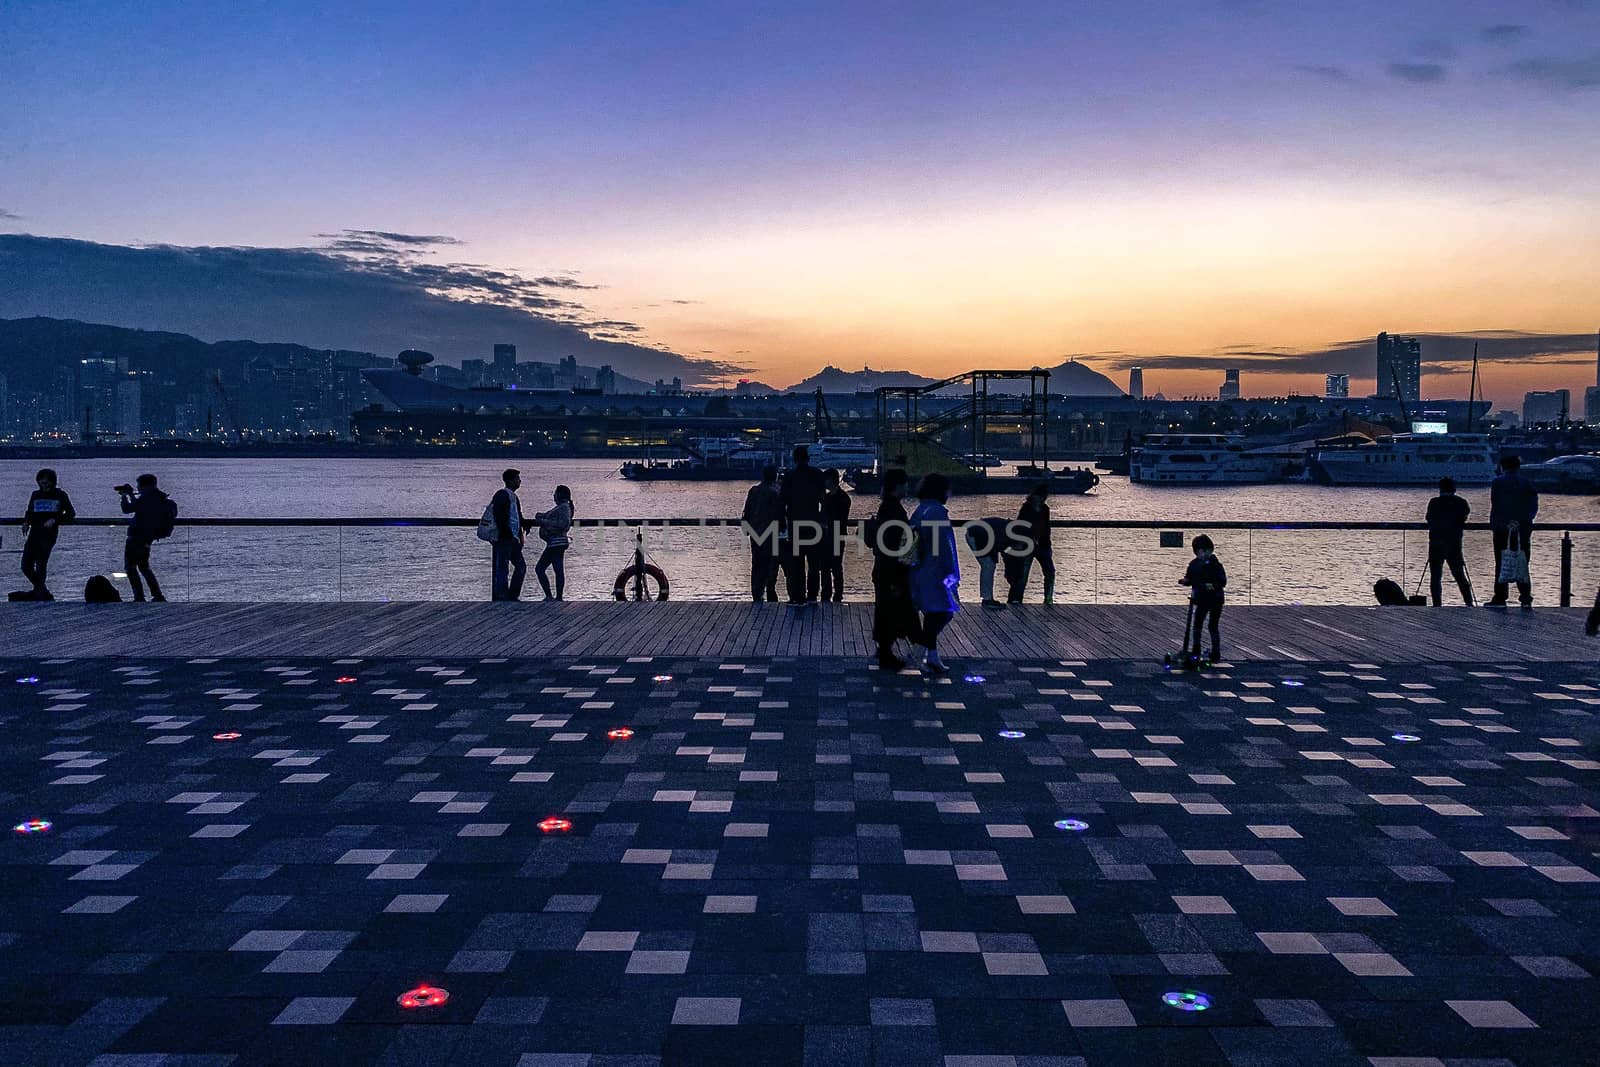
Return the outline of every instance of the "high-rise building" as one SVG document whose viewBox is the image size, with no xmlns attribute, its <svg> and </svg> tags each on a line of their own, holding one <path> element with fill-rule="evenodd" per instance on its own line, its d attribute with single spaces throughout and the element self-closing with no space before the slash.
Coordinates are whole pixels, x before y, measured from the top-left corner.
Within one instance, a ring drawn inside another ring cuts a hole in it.
<svg viewBox="0 0 1600 1067">
<path fill-rule="evenodd" d="M 608 364 L 600 367 L 596 374 L 595 385 L 603 394 L 614 394 L 616 390 L 616 374 L 613 368 Z"/>
<path fill-rule="evenodd" d="M 495 380 L 501 385 L 510 385 L 516 381 L 516 348 L 515 344 L 499 343 L 493 345 L 493 356 L 492 369 Z"/>
<path fill-rule="evenodd" d="M 116 428 L 124 442 L 136 443 L 140 440 L 142 432 L 142 393 L 141 382 L 138 376 L 124 373 L 116 385 Z"/>
<path fill-rule="evenodd" d="M 1349 397 L 1349 382 L 1350 376 L 1345 374 L 1328 373 L 1325 379 L 1325 399 L 1344 399 Z"/>
<path fill-rule="evenodd" d="M 1587 387 L 1584 392 L 1584 422 L 1592 426 L 1600 424 L 1600 332 L 1597 333 L 1596 385 Z"/>
<path fill-rule="evenodd" d="M 1219 391 L 1219 401 L 1238 401 L 1241 396 L 1240 370 L 1236 368 L 1226 368 L 1224 380 Z"/>
<path fill-rule="evenodd" d="M 1537 424 L 1554 424 L 1570 418 L 1570 391 L 1566 389 L 1544 391 L 1532 391 L 1525 393 L 1523 404 L 1522 420 L 1523 426 L 1533 426 Z"/>
<path fill-rule="evenodd" d="M 1397 396 L 1396 387 L 1398 382 L 1400 399 L 1408 403 L 1420 401 L 1421 343 L 1419 339 L 1393 336 L 1381 331 L 1377 338 L 1375 396 L 1392 398 Z"/>
<path fill-rule="evenodd" d="M 1142 367 L 1136 366 L 1130 369 L 1129 380 L 1129 395 L 1136 400 L 1142 400 L 1144 396 L 1144 388 Z"/>
<path fill-rule="evenodd" d="M 80 427 L 81 436 L 86 439 L 100 433 L 109 433 L 117 429 L 117 363 L 116 359 L 91 358 L 80 360 L 77 370 L 76 393 L 73 416 Z"/>
</svg>

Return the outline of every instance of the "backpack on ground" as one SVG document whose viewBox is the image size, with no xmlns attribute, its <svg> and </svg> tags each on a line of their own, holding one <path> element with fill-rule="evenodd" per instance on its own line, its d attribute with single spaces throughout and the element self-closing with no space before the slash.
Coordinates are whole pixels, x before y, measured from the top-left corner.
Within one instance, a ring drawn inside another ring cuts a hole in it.
<svg viewBox="0 0 1600 1067">
<path fill-rule="evenodd" d="M 1373 588 L 1374 595 L 1381 606 L 1408 606 L 1410 602 L 1400 585 L 1392 579 L 1384 578 L 1374 583 Z"/>
<path fill-rule="evenodd" d="M 152 540 L 159 540 L 168 538 L 174 533 L 178 512 L 177 503 L 169 497 L 163 499 L 157 525 L 151 534 Z"/>
<path fill-rule="evenodd" d="M 89 578 L 86 583 L 84 593 L 84 599 L 86 603 L 115 603 L 121 601 L 120 593 L 108 578 L 102 575 L 96 575 Z"/>
<path fill-rule="evenodd" d="M 481 540 L 492 544 L 498 541 L 498 525 L 494 513 L 494 505 L 492 500 L 484 510 L 477 527 L 476 536 Z"/>
</svg>

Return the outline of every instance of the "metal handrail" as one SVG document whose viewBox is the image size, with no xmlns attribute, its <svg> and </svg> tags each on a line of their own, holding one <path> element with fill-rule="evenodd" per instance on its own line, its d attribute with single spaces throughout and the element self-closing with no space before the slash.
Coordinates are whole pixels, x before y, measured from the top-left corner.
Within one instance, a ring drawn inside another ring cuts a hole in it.
<svg viewBox="0 0 1600 1067">
<path fill-rule="evenodd" d="M 1308 530 L 1391 531 L 1427 530 L 1427 523 L 1420 521 L 1266 521 L 1175 518 L 1158 520 L 1116 519 L 1051 519 L 1050 527 L 1060 529 L 1215 529 L 1304 531 Z M 207 527 L 407 527 L 476 528 L 479 519 L 449 517 L 179 517 L 176 526 Z M 722 517 L 576 517 L 571 524 L 580 527 L 739 527 L 742 519 Z M 1600 532 L 1600 522 L 1551 521 L 1534 523 L 1535 529 L 1556 529 L 1574 532 Z M 127 517 L 79 517 L 68 525 L 100 527 L 127 527 Z M 1487 531 L 1491 528 L 1487 522 L 1468 522 L 1465 530 Z M 979 518 L 953 518 L 956 525 L 983 521 Z M 15 519 L 0 521 L 0 527 L 21 525 Z M 847 521 L 852 528 L 867 520 L 858 518 Z"/>
</svg>

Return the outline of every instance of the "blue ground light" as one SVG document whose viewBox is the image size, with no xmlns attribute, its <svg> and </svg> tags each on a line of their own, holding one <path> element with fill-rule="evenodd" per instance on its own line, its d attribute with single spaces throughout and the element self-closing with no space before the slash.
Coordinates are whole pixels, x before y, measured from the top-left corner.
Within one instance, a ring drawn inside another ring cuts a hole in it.
<svg viewBox="0 0 1600 1067">
<path fill-rule="evenodd" d="M 39 677 L 32 675 L 18 677 L 15 681 L 19 684 L 29 685 L 38 684 Z"/>
<path fill-rule="evenodd" d="M 975 684 L 980 684 L 985 682 L 987 678 L 983 675 L 977 674 L 971 674 L 964 676 L 964 681 Z"/>
<path fill-rule="evenodd" d="M 1421 737 L 1417 735 L 1401 733 L 1392 734 L 1392 739 L 1398 742 L 1407 743 L 1420 741 Z"/>
<path fill-rule="evenodd" d="M 1076 832 L 1084 831 L 1088 828 L 1088 824 L 1082 820 L 1072 818 L 1058 820 L 1053 824 L 1056 829 L 1065 831 Z"/>
<path fill-rule="evenodd" d="M 1282 684 L 1287 687 L 1303 687 L 1305 683 L 1303 681 L 1296 679 L 1283 679 Z"/>
<path fill-rule="evenodd" d="M 1162 1002 L 1170 1007 L 1187 1012 L 1201 1012 L 1207 1010 L 1211 1007 L 1211 1001 L 1208 995 L 1200 992 L 1190 991 L 1169 991 L 1162 995 Z"/>
<path fill-rule="evenodd" d="M 1025 732 L 1018 730 L 1003 730 L 998 733 L 1000 737 L 1006 739 L 1020 739 L 1025 737 Z"/>
</svg>

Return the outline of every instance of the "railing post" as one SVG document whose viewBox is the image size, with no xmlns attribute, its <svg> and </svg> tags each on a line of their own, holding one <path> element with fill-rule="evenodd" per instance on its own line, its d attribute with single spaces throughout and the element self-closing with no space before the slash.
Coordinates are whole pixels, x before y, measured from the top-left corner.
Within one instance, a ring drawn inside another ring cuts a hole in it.
<svg viewBox="0 0 1600 1067">
<path fill-rule="evenodd" d="M 1572 543 L 1569 531 L 1563 531 L 1563 536 L 1561 548 L 1560 595 L 1560 607 L 1565 608 L 1571 607 L 1572 595 L 1571 581 Z"/>
</svg>

